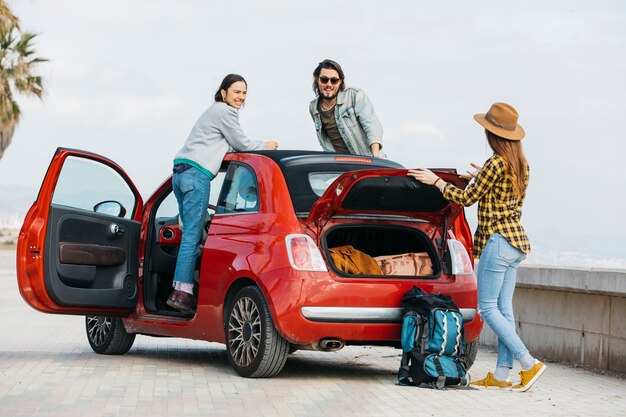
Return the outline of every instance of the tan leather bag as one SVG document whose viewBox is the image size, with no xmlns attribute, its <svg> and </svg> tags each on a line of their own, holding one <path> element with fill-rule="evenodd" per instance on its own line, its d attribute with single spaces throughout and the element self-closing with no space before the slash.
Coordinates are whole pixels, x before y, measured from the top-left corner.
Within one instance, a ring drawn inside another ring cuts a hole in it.
<svg viewBox="0 0 626 417">
<path fill-rule="evenodd" d="M 381 269 L 377 262 L 370 256 L 354 248 L 350 245 L 346 245 L 329 249 L 331 258 L 335 267 L 345 273 L 355 275 L 382 275 Z"/>
<path fill-rule="evenodd" d="M 374 257 L 374 258 L 380 267 L 383 274 L 386 275 L 423 276 L 433 275 L 434 274 L 432 262 L 427 252 L 421 252 L 419 253 L 409 253 L 394 255 Z"/>
</svg>

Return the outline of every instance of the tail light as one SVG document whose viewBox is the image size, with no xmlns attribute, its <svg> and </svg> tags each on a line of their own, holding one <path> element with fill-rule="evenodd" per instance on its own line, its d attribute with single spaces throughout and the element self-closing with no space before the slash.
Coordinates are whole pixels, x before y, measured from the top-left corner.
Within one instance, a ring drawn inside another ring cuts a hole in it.
<svg viewBox="0 0 626 417">
<path fill-rule="evenodd" d="M 451 260 L 452 272 L 453 275 L 468 275 L 473 273 L 473 269 L 470 257 L 466 249 L 463 244 L 459 241 L 455 239 L 448 239 L 447 242 L 449 250 Z"/>
<path fill-rule="evenodd" d="M 297 270 L 308 271 L 327 271 L 325 262 L 316 244 L 308 235 L 302 234 L 289 234 L 286 238 L 287 251 L 291 267 Z"/>
</svg>

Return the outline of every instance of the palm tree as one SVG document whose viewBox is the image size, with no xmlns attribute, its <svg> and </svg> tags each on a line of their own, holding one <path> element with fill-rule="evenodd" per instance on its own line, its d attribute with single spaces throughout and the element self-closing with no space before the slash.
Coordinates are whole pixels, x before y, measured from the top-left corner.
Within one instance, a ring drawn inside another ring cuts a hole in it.
<svg viewBox="0 0 626 417">
<path fill-rule="evenodd" d="M 46 59 L 34 57 L 33 41 L 35 34 L 21 31 L 18 18 L 13 14 L 4 1 L 0 0 L 0 160 L 11 141 L 12 137 L 21 114 L 20 109 L 14 98 L 14 91 L 27 96 L 34 95 L 41 98 L 43 93 L 43 85 L 41 76 L 34 74 L 37 64 L 47 61 Z"/>
</svg>

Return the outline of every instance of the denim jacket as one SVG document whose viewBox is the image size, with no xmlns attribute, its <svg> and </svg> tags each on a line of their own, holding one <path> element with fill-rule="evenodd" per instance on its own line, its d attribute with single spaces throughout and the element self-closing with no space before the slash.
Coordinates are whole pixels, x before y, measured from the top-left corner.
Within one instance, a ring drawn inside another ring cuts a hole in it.
<svg viewBox="0 0 626 417">
<path fill-rule="evenodd" d="M 372 156 L 370 145 L 377 142 L 382 146 L 383 127 L 375 113 L 373 105 L 362 90 L 355 88 L 348 88 L 338 93 L 335 108 L 335 117 L 338 129 L 350 153 L 358 155 Z M 319 142 L 325 152 L 334 152 L 335 150 L 330 140 L 323 130 L 320 116 L 317 105 L 319 96 L 311 101 L 309 109 L 314 122 Z"/>
</svg>

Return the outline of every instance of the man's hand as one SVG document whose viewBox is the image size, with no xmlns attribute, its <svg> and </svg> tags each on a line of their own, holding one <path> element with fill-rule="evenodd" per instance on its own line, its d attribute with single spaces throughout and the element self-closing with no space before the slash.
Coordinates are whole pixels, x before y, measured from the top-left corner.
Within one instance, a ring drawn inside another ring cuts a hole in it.
<svg viewBox="0 0 626 417">
<path fill-rule="evenodd" d="M 265 149 L 268 150 L 274 150 L 278 149 L 278 142 L 274 141 L 266 141 L 265 144 Z"/>
<path fill-rule="evenodd" d="M 381 150 L 381 145 L 378 143 L 373 143 L 370 147 L 371 151 L 373 156 L 379 158 L 383 157 Z"/>
</svg>

